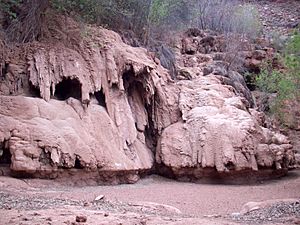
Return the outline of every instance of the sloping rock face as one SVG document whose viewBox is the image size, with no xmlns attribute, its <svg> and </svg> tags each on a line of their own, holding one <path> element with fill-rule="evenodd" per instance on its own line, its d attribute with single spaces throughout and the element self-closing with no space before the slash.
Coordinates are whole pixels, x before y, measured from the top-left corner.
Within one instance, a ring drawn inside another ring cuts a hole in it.
<svg viewBox="0 0 300 225">
<path fill-rule="evenodd" d="M 182 73 L 181 80 L 173 81 L 155 58 L 144 49 L 131 47 L 123 43 L 119 35 L 103 28 L 88 26 L 84 31 L 70 18 L 53 18 L 53 24 L 48 24 L 50 32 L 45 36 L 47 41 L 16 47 L 4 61 L 0 86 L 0 164 L 10 164 L 11 175 L 49 178 L 74 177 L 86 179 L 90 178 L 98 182 L 120 183 L 137 181 L 141 175 L 150 171 L 156 165 L 157 172 L 179 178 L 184 177 L 196 179 L 218 175 L 235 174 L 240 175 L 246 172 L 265 170 L 284 172 L 293 161 L 292 147 L 286 137 L 272 132 L 262 126 L 260 114 L 254 110 L 248 108 L 251 104 L 251 95 L 239 73 L 232 71 L 228 74 L 214 71 L 204 72 L 205 65 L 214 63 L 211 51 L 216 51 L 214 38 L 203 35 L 195 37 L 188 36 L 184 45 L 180 45 L 177 52 L 178 68 Z M 64 20 L 63 26 L 59 20 Z M 201 39 L 195 43 L 195 38 Z"/>
</svg>

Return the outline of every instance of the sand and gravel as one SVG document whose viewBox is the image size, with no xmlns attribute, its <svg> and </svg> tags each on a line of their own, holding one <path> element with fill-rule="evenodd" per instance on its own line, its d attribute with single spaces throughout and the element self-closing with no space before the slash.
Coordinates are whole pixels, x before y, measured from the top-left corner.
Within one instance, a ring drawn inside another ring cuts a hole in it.
<svg viewBox="0 0 300 225">
<path fill-rule="evenodd" d="M 0 177 L 0 224 L 104 224 L 112 224 L 116 221 L 120 224 L 240 224 L 297 224 L 300 220 L 300 171 L 291 171 L 288 176 L 278 180 L 248 185 L 199 184 L 179 182 L 153 175 L 142 180 L 135 184 L 112 186 L 73 186 L 71 181 L 60 182 L 45 180 L 22 180 L 6 177 Z M 239 213 L 246 202 L 258 202 L 277 199 L 295 199 L 289 203 L 275 202 L 266 208 L 261 208 L 244 215 Z M 75 217 L 82 214 L 88 218 L 87 223 L 75 223 Z M 99 201 L 95 201 L 96 196 L 104 195 Z"/>
</svg>

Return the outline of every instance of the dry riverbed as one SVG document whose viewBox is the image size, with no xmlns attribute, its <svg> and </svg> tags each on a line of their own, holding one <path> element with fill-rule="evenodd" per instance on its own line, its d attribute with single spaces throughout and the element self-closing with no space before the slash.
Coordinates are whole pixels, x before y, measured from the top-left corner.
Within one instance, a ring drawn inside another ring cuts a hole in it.
<svg viewBox="0 0 300 225">
<path fill-rule="evenodd" d="M 199 184 L 178 182 L 153 175 L 142 180 L 135 184 L 114 186 L 73 186 L 70 181 L 61 182 L 45 180 L 21 180 L 0 176 L 0 224 L 83 224 L 225 224 L 300 224 L 300 171 L 291 171 L 288 176 L 278 180 L 252 185 Z M 243 207 L 246 202 L 264 202 L 260 204 L 251 203 Z M 78 220 L 87 222 L 76 222 L 76 215 Z M 283 201 L 278 201 L 278 199 L 286 199 Z"/>
</svg>

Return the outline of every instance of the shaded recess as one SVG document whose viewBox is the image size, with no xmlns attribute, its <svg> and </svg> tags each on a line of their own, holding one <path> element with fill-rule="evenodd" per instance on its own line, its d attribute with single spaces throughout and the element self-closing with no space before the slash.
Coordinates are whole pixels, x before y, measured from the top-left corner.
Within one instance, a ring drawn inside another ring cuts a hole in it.
<svg viewBox="0 0 300 225">
<path fill-rule="evenodd" d="M 49 165 L 50 163 L 50 166 L 52 162 L 51 158 L 51 154 L 50 152 L 45 150 L 46 149 L 43 149 L 40 154 L 39 158 L 39 162 L 43 163 L 45 165 Z"/>
<path fill-rule="evenodd" d="M 12 156 L 9 149 L 6 147 L 6 143 L 4 142 L 2 143 L 0 143 L 0 164 L 1 166 L 5 165 L 9 166 L 11 163 L 11 158 Z"/>
<path fill-rule="evenodd" d="M 233 162 L 227 162 L 225 165 L 225 167 L 229 170 L 235 170 L 235 166 Z"/>
<path fill-rule="evenodd" d="M 135 90 L 139 93 L 141 97 L 143 97 L 143 93 L 145 92 L 142 81 L 139 81 L 137 77 L 135 77 L 135 75 L 133 71 L 133 69 L 131 69 L 123 73 L 123 79 L 124 87 L 128 96 L 132 96 Z"/>
<path fill-rule="evenodd" d="M 29 82 L 29 95 L 32 97 L 41 98 L 40 91 L 40 89 L 32 84 L 33 83 Z"/>
<path fill-rule="evenodd" d="M 144 131 L 145 139 L 146 137 L 146 144 L 148 148 L 155 152 L 156 147 L 157 143 L 158 132 L 155 128 L 154 121 L 152 117 L 153 115 L 155 100 L 158 96 L 156 94 L 153 96 L 150 104 L 147 104 L 146 99 L 145 101 L 145 96 L 147 96 L 147 90 L 142 83 L 146 81 L 143 80 L 143 74 L 136 76 L 132 68 L 130 68 L 130 69 L 123 73 L 123 81 L 124 87 L 128 97 L 132 97 L 135 93 L 138 93 L 143 102 L 144 107 L 146 110 L 148 117 L 148 123 Z"/>
<path fill-rule="evenodd" d="M 77 156 L 75 160 L 75 164 L 74 168 L 77 169 L 83 169 L 84 168 L 81 164 L 79 159 L 78 156 Z"/>
<path fill-rule="evenodd" d="M 246 75 L 248 74 L 244 75 L 244 78 L 247 86 L 250 91 L 255 91 L 257 88 L 255 83 L 256 75 L 250 74 L 252 75 Z"/>
<path fill-rule="evenodd" d="M 77 79 L 73 79 L 67 78 L 68 79 L 64 79 L 59 83 L 55 86 L 55 90 L 54 97 L 59 100 L 63 101 L 68 99 L 68 98 L 72 97 L 76 99 L 81 100 L 82 93 L 81 88 L 81 84 Z"/>
<path fill-rule="evenodd" d="M 149 104 L 150 105 L 145 104 L 145 107 L 147 111 L 148 117 L 148 123 L 145 130 L 144 135 L 145 133 L 147 147 L 151 149 L 154 153 L 156 150 L 156 149 L 158 141 L 159 133 L 158 135 L 158 130 L 156 129 L 155 122 L 154 114 L 156 105 L 160 104 L 159 103 L 159 98 L 157 94 L 155 93 L 151 102 L 153 103 Z"/>
<path fill-rule="evenodd" d="M 5 79 L 5 76 L 8 70 L 9 63 L 5 62 L 3 66 L 2 67 L 1 72 L 0 70 L 0 75 L 4 77 Z"/>
<path fill-rule="evenodd" d="M 94 93 L 95 94 L 90 94 L 90 99 L 92 104 L 100 104 L 98 105 L 105 107 L 103 108 L 107 109 L 106 100 L 105 94 L 103 93 L 102 88 L 101 90 Z"/>
</svg>

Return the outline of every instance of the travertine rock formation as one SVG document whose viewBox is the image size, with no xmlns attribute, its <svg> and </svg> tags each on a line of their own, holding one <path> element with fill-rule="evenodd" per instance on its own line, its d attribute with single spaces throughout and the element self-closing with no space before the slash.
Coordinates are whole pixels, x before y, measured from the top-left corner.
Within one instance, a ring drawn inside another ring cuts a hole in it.
<svg viewBox="0 0 300 225">
<path fill-rule="evenodd" d="M 264 127 L 264 115 L 249 107 L 252 103 L 252 97 L 242 77 L 239 73 L 225 69 L 222 64 L 212 60 L 219 45 L 217 38 L 213 38 L 213 43 L 207 46 L 203 40 L 209 37 L 204 34 L 193 35 L 188 34 L 177 47 L 177 53 L 179 74 L 189 74 L 175 84 L 180 87 L 178 106 L 182 114 L 182 120 L 167 127 L 163 131 L 158 143 L 156 155 L 156 159 L 163 171 L 167 171 L 169 175 L 181 178 L 196 179 L 207 177 L 229 177 L 247 171 L 253 174 L 270 169 L 271 174 L 274 175 L 274 171 L 285 171 L 293 161 L 293 151 L 289 141 L 285 136 L 271 131 Z M 204 48 L 209 50 L 204 54 L 200 50 Z M 270 175 L 260 173 L 261 177 Z M 244 177 L 249 180 L 249 175 Z M 211 70 L 206 69 L 211 66 Z"/>
<path fill-rule="evenodd" d="M 203 35 L 197 49 L 192 38 L 188 36 L 177 54 L 179 73 L 183 76 L 177 81 L 172 81 L 167 72 L 145 49 L 131 47 L 123 43 L 119 35 L 106 29 L 95 27 L 85 27 L 87 35 L 81 35 L 79 27 L 74 21 L 69 19 L 59 31 L 52 28 L 46 42 L 34 43 L 28 47 L 31 51 L 25 51 L 25 57 L 7 57 L 0 84 L 0 131 L 1 163 L 11 163 L 10 168 L 14 175 L 29 175 L 35 177 L 52 178 L 85 174 L 85 178 L 92 178 L 99 182 L 135 182 L 140 175 L 151 170 L 156 162 L 158 170 L 162 173 L 169 171 L 176 177 L 186 176 L 198 179 L 210 175 L 202 171 L 207 168 L 218 174 L 263 170 L 267 169 L 285 171 L 294 158 L 288 139 L 282 135 L 273 133 L 259 124 L 260 114 L 249 108 L 251 99 L 250 93 L 240 75 L 232 70 L 229 75 L 219 74 L 215 68 L 204 73 L 205 65 L 213 65 L 213 58 L 210 53 L 217 50 L 214 38 Z M 22 47 L 16 48 L 14 52 L 23 52 Z M 184 64 L 190 59 L 193 65 Z M 194 49 L 189 52 L 183 49 Z M 189 43 L 194 43 L 190 48 Z"/>
<path fill-rule="evenodd" d="M 153 152 L 146 144 L 145 135 L 148 122 L 148 113 L 146 108 L 155 92 L 155 88 L 162 85 L 166 82 L 168 75 L 162 68 L 157 66 L 144 49 L 130 47 L 122 42 L 120 36 L 113 32 L 108 30 L 89 27 L 89 31 L 93 36 L 93 40 L 87 37 L 81 40 L 76 50 L 60 43 L 50 45 L 46 43 L 40 43 L 28 57 L 27 65 L 22 66 L 12 63 L 8 64 L 4 79 L 1 83 L 0 138 L 4 150 L 9 150 L 11 155 L 11 171 L 29 174 L 34 176 L 51 177 L 59 176 L 60 169 L 81 168 L 96 173 L 101 171 L 106 177 L 119 172 L 124 176 L 121 181 L 129 182 L 134 181 L 138 178 L 137 174 L 151 169 L 154 162 Z M 25 86 L 19 78 L 23 73 L 29 81 Z"/>
<path fill-rule="evenodd" d="M 164 130 L 159 140 L 156 158 L 157 162 L 169 167 L 176 176 L 182 176 L 191 175 L 195 178 L 200 178 L 207 175 L 205 169 L 211 169 L 215 170 L 219 173 L 223 173 L 246 170 L 251 171 L 257 171 L 260 169 L 275 168 L 279 170 L 283 168 L 287 168 L 292 159 L 291 145 L 285 136 L 276 134 L 265 128 L 261 127 L 255 117 L 257 112 L 253 110 L 248 111 L 240 97 L 235 95 L 232 87 L 224 85 L 214 76 L 206 76 L 190 81 L 184 81 L 177 84 L 181 86 L 179 102 L 183 120 L 171 125 Z"/>
</svg>

